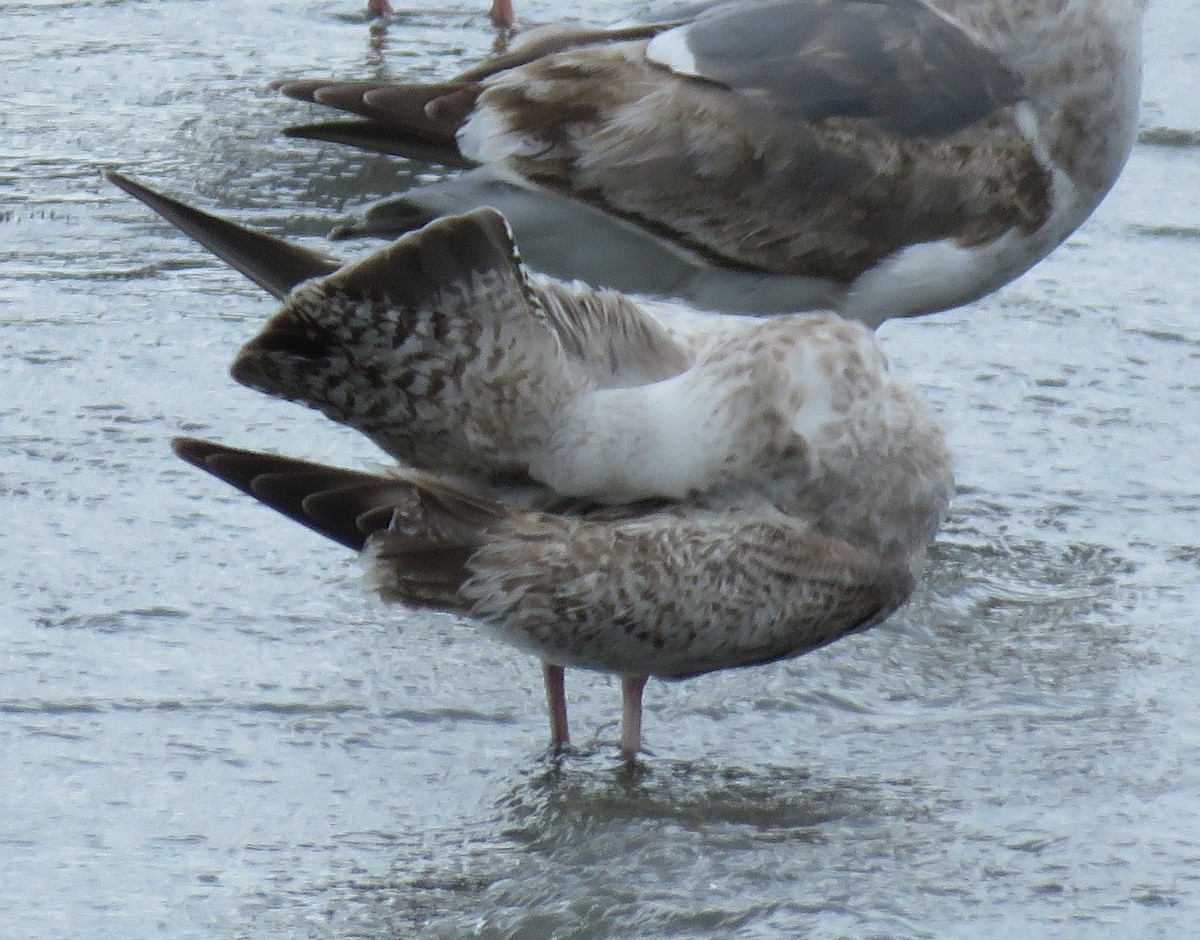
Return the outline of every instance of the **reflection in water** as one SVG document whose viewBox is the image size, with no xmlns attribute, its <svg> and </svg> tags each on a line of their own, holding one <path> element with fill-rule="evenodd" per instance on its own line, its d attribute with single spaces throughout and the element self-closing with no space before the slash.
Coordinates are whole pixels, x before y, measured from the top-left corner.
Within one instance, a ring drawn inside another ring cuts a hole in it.
<svg viewBox="0 0 1200 940">
<path fill-rule="evenodd" d="M 388 23 L 382 19 L 370 24 L 369 33 L 368 50 L 365 62 L 368 73 L 371 77 L 379 80 L 390 79 L 387 69 L 386 55 L 389 46 L 388 39 Z"/>
<path fill-rule="evenodd" d="M 796 767 L 761 767 L 748 769 L 710 764 L 655 759 L 627 765 L 614 759 L 611 747 L 588 752 L 575 750 L 549 758 L 541 771 L 526 775 L 498 804 L 515 826 L 507 834 L 530 845 L 553 850 L 572 843 L 571 835 L 605 822 L 657 820 L 683 828 L 707 825 L 747 826 L 766 831 L 798 830 L 850 813 L 848 806 L 835 809 L 845 791 L 813 789 L 812 774 Z"/>
<path fill-rule="evenodd" d="M 573 936 L 656 935 L 660 931 L 726 931 L 781 910 L 818 903 L 794 891 L 805 872 L 791 867 L 811 848 L 822 854 L 846 832 L 863 833 L 905 813 L 882 806 L 876 789 L 864 783 L 814 784 L 809 773 L 786 767 L 732 768 L 716 764 L 661 761 L 628 766 L 603 753 L 572 750 L 520 768 L 507 794 L 497 802 L 498 816 L 473 825 L 451 859 L 439 852 L 414 871 L 408 859 L 392 883 L 366 885 L 379 927 L 396 936 L 418 928 L 423 936 L 546 936 L 570 923 Z M 793 859 L 777 871 L 761 867 L 764 855 Z M 356 888 L 355 901 L 344 900 L 343 911 L 367 900 Z"/>
</svg>

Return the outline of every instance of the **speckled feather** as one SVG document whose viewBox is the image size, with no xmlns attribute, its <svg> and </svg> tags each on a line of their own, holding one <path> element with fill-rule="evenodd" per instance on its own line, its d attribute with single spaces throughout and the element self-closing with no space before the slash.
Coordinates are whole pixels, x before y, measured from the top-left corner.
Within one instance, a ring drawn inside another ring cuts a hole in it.
<svg viewBox="0 0 1200 940">
<path fill-rule="evenodd" d="M 231 370 L 238 381 L 279 397 L 308 401 L 332 418 L 360 429 L 395 457 L 429 468 L 506 473 L 522 471 L 530 435 L 540 435 L 542 415 L 585 384 L 608 386 L 661 378 L 683 367 L 682 353 L 654 322 L 633 314 L 629 303 L 613 293 L 578 292 L 565 285 L 534 286 L 521 266 L 502 218 L 491 211 L 432 223 L 416 238 L 408 238 L 329 277 L 298 286 L 264 331 L 241 351 Z"/>
<path fill-rule="evenodd" d="M 881 566 L 878 557 L 821 534 L 808 525 L 759 509 L 747 512 L 658 512 L 616 522 L 543 517 L 495 533 L 466 564 L 471 576 L 460 588 L 471 612 L 505 638 L 559 665 L 679 679 L 716 669 L 759 664 L 804 653 L 883 620 L 905 600 L 913 587 L 909 568 Z"/>
</svg>

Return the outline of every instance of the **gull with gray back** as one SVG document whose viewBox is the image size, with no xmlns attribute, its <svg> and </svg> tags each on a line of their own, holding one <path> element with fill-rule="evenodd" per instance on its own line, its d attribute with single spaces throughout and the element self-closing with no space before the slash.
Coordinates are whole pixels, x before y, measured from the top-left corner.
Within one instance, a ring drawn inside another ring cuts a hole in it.
<svg viewBox="0 0 1200 940">
<path fill-rule="evenodd" d="M 741 0 L 704 5 L 669 21 L 609 29 L 562 28 L 533 31 L 511 52 L 438 84 L 309 79 L 279 83 L 284 95 L 356 113 L 358 119 L 293 127 L 292 136 L 336 141 L 465 169 L 457 175 L 380 203 L 343 232 L 393 238 L 438 216 L 490 205 L 511 223 L 527 263 L 536 270 L 630 293 L 680 297 L 704 309 L 758 314 L 829 308 L 869 324 L 963 304 L 1005 284 L 1045 256 L 1087 217 L 1112 185 L 1129 154 L 1137 124 L 1144 0 Z"/>
</svg>

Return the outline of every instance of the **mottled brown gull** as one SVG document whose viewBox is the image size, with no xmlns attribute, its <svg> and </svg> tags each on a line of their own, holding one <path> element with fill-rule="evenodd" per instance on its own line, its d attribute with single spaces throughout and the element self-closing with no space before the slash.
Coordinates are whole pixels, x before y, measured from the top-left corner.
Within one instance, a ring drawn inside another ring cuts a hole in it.
<svg viewBox="0 0 1200 940">
<path fill-rule="evenodd" d="M 830 307 L 869 323 L 959 305 L 1003 285 L 1052 250 L 1085 219 L 1112 185 L 1131 148 L 1138 116 L 1143 0 L 739 0 L 712 4 L 670 22 L 616 28 L 537 31 L 515 50 L 441 84 L 315 79 L 280 83 L 284 94 L 357 113 L 362 119 L 307 125 L 288 132 L 473 169 L 380 204 L 347 230 L 394 237 L 437 216 L 489 204 L 506 214 L 531 268 L 628 292 L 684 298 L 705 309 L 766 313 Z"/>
<path fill-rule="evenodd" d="M 622 754 L 631 760 L 639 748 L 642 690 L 647 676 L 675 679 L 799 655 L 881 622 L 907 599 L 953 488 L 950 460 L 941 429 L 915 393 L 893 377 L 872 331 L 831 313 L 758 318 L 701 314 L 681 305 L 644 301 L 530 274 L 520 262 L 504 219 L 490 208 L 439 220 L 360 260 L 335 269 L 330 259 L 214 218 L 112 174 L 112 180 L 171 219 L 283 299 L 283 306 L 238 354 L 231 370 L 237 381 L 274 396 L 302 402 L 365 434 L 401 464 L 391 473 L 371 474 L 189 439 L 175 442 L 180 456 L 343 545 L 365 551 L 374 586 L 386 600 L 466 614 L 544 661 L 553 742 L 568 741 L 561 669 L 573 665 L 623 676 Z"/>
</svg>

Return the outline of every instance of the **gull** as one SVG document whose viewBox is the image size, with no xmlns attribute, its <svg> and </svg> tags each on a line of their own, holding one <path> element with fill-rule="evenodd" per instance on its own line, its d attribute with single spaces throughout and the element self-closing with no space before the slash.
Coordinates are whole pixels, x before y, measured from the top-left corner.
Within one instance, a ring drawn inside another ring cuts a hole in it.
<svg viewBox="0 0 1200 940">
<path fill-rule="evenodd" d="M 527 264 L 544 273 L 632 293 L 678 297 L 704 309 L 763 314 L 829 308 L 868 323 L 955 307 L 997 289 L 1044 257 L 1089 216 L 1122 170 L 1135 136 L 1140 91 L 1143 0 L 738 0 L 704 5 L 674 20 L 605 29 L 565 28 L 531 31 L 520 46 L 446 81 L 431 83 L 305 79 L 277 83 L 285 95 L 355 113 L 359 119 L 290 127 L 291 136 L 340 142 L 457 168 L 463 172 L 379 203 L 341 233 L 395 237 L 438 216 L 487 205 L 500 209 L 513 227 Z"/>
<path fill-rule="evenodd" d="M 620 754 L 633 761 L 641 746 L 642 694 L 648 677 L 678 679 L 797 656 L 882 622 L 908 599 L 952 492 L 953 476 L 944 434 L 918 395 L 894 376 L 872 330 L 829 312 L 763 318 L 700 313 L 680 303 L 638 299 L 532 273 L 522 264 L 504 217 L 490 208 L 436 220 L 362 259 L 345 264 L 201 212 L 113 173 L 109 179 L 158 211 L 282 300 L 282 306 L 234 358 L 233 379 L 266 394 L 303 403 L 364 434 L 399 463 L 389 472 L 367 473 L 182 437 L 173 445 L 180 457 L 342 545 L 363 552 L 373 588 L 387 601 L 466 615 L 503 640 L 537 654 L 543 665 L 553 745 L 569 742 L 563 670 L 572 666 L 621 676 L 623 702 Z"/>
</svg>

